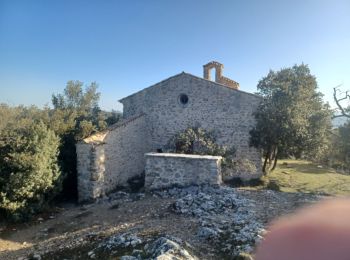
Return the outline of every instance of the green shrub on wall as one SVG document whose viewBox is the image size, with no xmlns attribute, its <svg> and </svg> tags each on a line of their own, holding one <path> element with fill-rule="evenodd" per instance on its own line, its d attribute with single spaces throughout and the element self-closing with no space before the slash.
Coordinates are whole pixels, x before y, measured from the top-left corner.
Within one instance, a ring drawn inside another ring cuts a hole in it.
<svg viewBox="0 0 350 260">
<path fill-rule="evenodd" d="M 177 134 L 172 138 L 170 140 L 167 146 L 167 151 L 176 153 L 193 154 L 204 155 L 223 156 L 222 165 L 222 171 L 225 177 L 232 177 L 237 176 L 238 173 L 255 173 L 257 169 L 255 165 L 250 160 L 246 159 L 240 159 L 236 158 L 236 149 L 233 147 L 229 148 L 217 144 L 215 135 L 213 132 L 209 132 L 204 129 L 199 127 L 189 128 Z"/>
<path fill-rule="evenodd" d="M 49 130 L 43 122 L 25 122 L 21 121 L 16 124 L 10 124 L 0 132 L 0 212 L 14 221 L 25 220 L 33 214 L 42 210 L 57 193 L 61 187 L 61 173 L 58 164 L 57 159 L 59 143 L 59 139 L 52 130 Z"/>
<path fill-rule="evenodd" d="M 215 136 L 213 132 L 209 132 L 199 127 L 194 128 L 188 128 L 182 132 L 177 134 L 172 138 L 170 140 L 167 146 L 167 150 L 170 152 L 188 154 L 208 155 L 225 156 L 225 154 L 229 152 L 233 154 L 235 153 L 235 149 L 228 150 L 225 146 L 221 146 L 217 144 Z"/>
</svg>

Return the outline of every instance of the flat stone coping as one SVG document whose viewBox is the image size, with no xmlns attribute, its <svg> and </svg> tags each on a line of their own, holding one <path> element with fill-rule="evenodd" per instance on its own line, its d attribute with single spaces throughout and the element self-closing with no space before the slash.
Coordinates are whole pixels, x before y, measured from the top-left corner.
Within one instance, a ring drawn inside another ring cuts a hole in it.
<svg viewBox="0 0 350 260">
<path fill-rule="evenodd" d="M 184 158 L 201 159 L 215 160 L 222 159 L 222 157 L 220 156 L 202 155 L 188 154 L 170 153 L 146 153 L 145 156 L 160 157 L 169 157 Z"/>
</svg>

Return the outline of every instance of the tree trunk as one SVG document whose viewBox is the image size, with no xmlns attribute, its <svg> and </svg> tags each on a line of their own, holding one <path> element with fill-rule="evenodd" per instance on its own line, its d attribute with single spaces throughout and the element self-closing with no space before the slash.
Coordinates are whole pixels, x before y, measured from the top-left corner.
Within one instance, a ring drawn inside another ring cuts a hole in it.
<svg viewBox="0 0 350 260">
<path fill-rule="evenodd" d="M 272 146 L 273 147 L 269 149 L 268 155 L 268 159 L 269 169 L 272 163 L 273 158 L 274 159 L 273 155 L 274 147 Z"/>
<path fill-rule="evenodd" d="M 267 174 L 266 169 L 267 162 L 269 157 L 269 155 L 267 152 L 266 154 L 263 166 L 262 170 L 264 175 L 266 175 Z"/>
<path fill-rule="evenodd" d="M 275 157 L 273 166 L 271 170 L 271 171 L 275 170 L 276 166 L 277 166 L 277 162 L 278 158 L 277 159 L 278 155 L 277 157 L 278 153 L 278 149 L 276 146 L 274 153 L 274 157 Z"/>
</svg>

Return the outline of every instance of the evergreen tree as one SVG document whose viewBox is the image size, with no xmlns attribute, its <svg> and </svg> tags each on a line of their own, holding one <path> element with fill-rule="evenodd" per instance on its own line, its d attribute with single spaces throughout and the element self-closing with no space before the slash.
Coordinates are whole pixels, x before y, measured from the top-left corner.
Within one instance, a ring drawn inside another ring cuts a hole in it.
<svg viewBox="0 0 350 260">
<path fill-rule="evenodd" d="M 306 65 L 301 64 L 275 72 L 271 70 L 258 84 L 258 94 L 264 98 L 255 115 L 257 123 L 254 129 L 250 132 L 251 136 L 251 145 L 263 149 L 264 158 L 263 171 L 268 173 L 267 164 L 272 171 L 275 167 L 279 156 L 293 155 L 297 157 L 308 156 L 315 156 L 327 147 L 328 139 L 328 133 L 331 127 L 331 112 L 328 106 L 322 102 L 322 94 L 317 91 L 317 85 L 316 78 L 311 74 L 309 69 Z"/>
<path fill-rule="evenodd" d="M 0 209 L 7 216 L 15 220 L 22 220 L 43 209 L 60 190 L 61 173 L 58 164 L 57 159 L 59 143 L 59 139 L 51 129 L 50 131 L 42 121 L 30 121 L 22 120 L 12 124 L 9 124 L 0 131 Z"/>
<path fill-rule="evenodd" d="M 76 81 L 69 81 L 62 94 L 53 95 L 52 101 L 54 108 L 45 107 L 41 109 L 34 106 L 27 107 L 21 106 L 11 107 L 5 104 L 0 104 L 0 212 L 15 219 L 23 219 L 40 210 L 48 204 L 54 196 L 58 194 L 63 198 L 73 199 L 77 194 L 76 161 L 76 142 L 96 131 L 103 130 L 108 126 L 115 123 L 121 118 L 121 114 L 115 111 L 109 112 L 101 111 L 98 106 L 99 96 L 96 82 L 83 89 L 83 83 Z M 63 180 L 64 187 L 63 192 L 58 193 L 61 189 Z"/>
<path fill-rule="evenodd" d="M 114 112 L 108 113 L 101 110 L 98 105 L 100 94 L 97 90 L 98 85 L 94 82 L 84 88 L 84 84 L 79 81 L 68 81 L 62 94 L 52 95 L 52 103 L 54 107 L 50 112 L 49 126 L 60 136 L 61 140 L 59 159 L 65 178 L 63 186 L 65 198 L 77 198 L 77 168 L 76 150 L 75 143 L 97 131 L 104 130 L 108 125 L 119 121 L 118 113 Z"/>
</svg>

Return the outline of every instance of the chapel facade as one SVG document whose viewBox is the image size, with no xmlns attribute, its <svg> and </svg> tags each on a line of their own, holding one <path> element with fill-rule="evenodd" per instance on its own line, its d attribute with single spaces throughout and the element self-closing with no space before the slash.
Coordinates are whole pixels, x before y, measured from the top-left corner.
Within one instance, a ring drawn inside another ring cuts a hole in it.
<svg viewBox="0 0 350 260">
<path fill-rule="evenodd" d="M 78 163 L 78 192 L 80 201 L 97 198 L 113 190 L 117 187 L 128 185 L 128 180 L 143 173 L 145 165 L 145 154 L 151 152 L 162 152 L 171 137 L 189 127 L 199 126 L 205 129 L 216 133 L 218 144 L 236 148 L 236 157 L 250 160 L 256 166 L 257 172 L 237 174 L 237 177 L 247 180 L 261 176 L 261 155 L 259 150 L 249 146 L 250 131 L 255 125 L 255 119 L 253 114 L 261 101 L 261 97 L 241 90 L 237 82 L 223 76 L 223 65 L 214 61 L 203 66 L 203 78 L 183 72 L 126 97 L 120 100 L 123 105 L 123 119 L 103 132 L 97 133 L 76 144 Z M 209 76 L 212 69 L 216 70 L 214 82 Z"/>
</svg>

